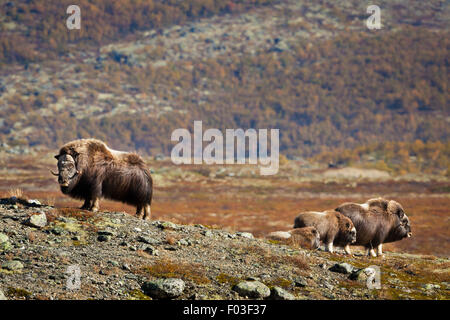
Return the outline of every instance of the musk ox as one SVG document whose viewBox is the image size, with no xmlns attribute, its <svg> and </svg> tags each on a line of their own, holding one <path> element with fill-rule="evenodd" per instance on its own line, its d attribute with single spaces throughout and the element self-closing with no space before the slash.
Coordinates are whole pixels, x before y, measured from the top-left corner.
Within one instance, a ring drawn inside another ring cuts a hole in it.
<svg viewBox="0 0 450 320">
<path fill-rule="evenodd" d="M 313 227 L 306 227 L 302 228 L 298 228 L 286 231 L 278 231 L 269 233 L 266 238 L 268 239 L 275 240 L 279 241 L 283 243 L 299 246 L 303 248 L 310 249 L 317 249 L 320 244 L 320 236 L 317 230 Z"/>
<path fill-rule="evenodd" d="M 295 219 L 294 224 L 294 228 L 313 227 L 317 230 L 320 236 L 320 240 L 326 245 L 326 251 L 333 252 L 333 245 L 345 247 L 350 243 L 353 243 L 356 239 L 356 230 L 351 220 L 338 212 L 334 211 L 315 212 L 314 211 L 300 213 Z M 344 251 L 349 254 L 348 250 Z"/>
<path fill-rule="evenodd" d="M 99 199 L 102 197 L 113 200 L 117 200 L 128 204 L 136 206 L 136 215 L 145 219 L 150 219 L 151 215 L 150 204 L 151 206 L 153 182 L 149 170 L 141 157 L 137 154 L 113 150 L 109 148 L 101 141 L 94 139 L 79 139 L 63 145 L 55 157 L 58 161 L 58 173 L 52 173 L 57 176 L 61 191 L 65 194 L 77 199 L 83 199 L 84 203 L 81 209 L 99 211 Z"/>
<path fill-rule="evenodd" d="M 357 238 L 354 244 L 364 246 L 369 254 L 373 256 L 382 255 L 382 244 L 401 240 L 401 239 L 412 236 L 410 222 L 403 208 L 398 202 L 381 198 L 369 199 L 365 204 L 349 203 L 342 204 L 335 210 L 350 218 L 355 226 L 357 233 Z M 374 247 L 377 247 L 377 253 L 375 253 Z M 346 250 L 350 251 L 348 246 Z"/>
</svg>

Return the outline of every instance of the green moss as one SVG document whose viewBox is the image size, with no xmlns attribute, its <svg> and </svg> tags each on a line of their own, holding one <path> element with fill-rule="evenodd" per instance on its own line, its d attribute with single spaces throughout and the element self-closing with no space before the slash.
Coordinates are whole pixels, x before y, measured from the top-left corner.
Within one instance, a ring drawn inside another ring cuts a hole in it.
<svg viewBox="0 0 450 320">
<path fill-rule="evenodd" d="M 205 284 L 211 281 L 205 276 L 205 272 L 202 272 L 202 266 L 198 265 L 187 264 L 179 263 L 175 263 L 165 260 L 161 260 L 150 266 L 144 266 L 142 269 L 145 273 L 151 276 L 158 278 L 181 278 L 185 280 L 190 280 L 198 284 Z"/>
<path fill-rule="evenodd" d="M 271 289 L 276 286 L 283 288 L 290 288 L 292 285 L 292 281 L 289 280 L 281 277 L 279 277 L 275 279 L 265 283 L 270 289 Z"/>
<path fill-rule="evenodd" d="M 141 291 L 137 289 L 135 289 L 128 292 L 127 293 L 128 297 L 129 295 L 130 300 L 153 300 L 148 296 L 146 295 Z"/>
<path fill-rule="evenodd" d="M 17 298 L 24 298 L 29 299 L 32 293 L 24 289 L 20 288 L 9 287 L 7 290 L 7 294 L 10 296 Z"/>
<path fill-rule="evenodd" d="M 223 284 L 229 284 L 233 286 L 240 282 L 243 279 L 236 277 L 224 273 L 220 273 L 216 278 L 217 282 Z"/>
</svg>

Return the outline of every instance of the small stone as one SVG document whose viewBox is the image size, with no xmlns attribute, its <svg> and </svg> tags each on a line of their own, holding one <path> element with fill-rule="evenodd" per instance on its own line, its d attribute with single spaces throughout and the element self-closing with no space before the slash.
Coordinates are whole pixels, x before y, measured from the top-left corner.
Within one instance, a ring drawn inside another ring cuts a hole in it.
<svg viewBox="0 0 450 320">
<path fill-rule="evenodd" d="M 106 235 L 99 235 L 97 238 L 97 240 L 101 242 L 105 242 L 110 240 L 110 236 Z"/>
<path fill-rule="evenodd" d="M 115 232 L 109 229 L 103 229 L 105 230 L 100 230 L 96 233 L 99 235 L 111 236 L 115 236 L 116 234 Z"/>
<path fill-rule="evenodd" d="M 331 284 L 327 282 L 325 282 L 324 285 L 327 289 L 332 290 L 334 289 L 334 286 Z"/>
<path fill-rule="evenodd" d="M 52 227 L 51 232 L 56 235 L 62 235 L 60 234 L 64 233 L 64 229 L 60 227 L 57 226 L 53 228 Z"/>
<path fill-rule="evenodd" d="M 131 269 L 129 265 L 125 263 L 122 265 L 122 269 L 124 270 L 131 271 Z"/>
<path fill-rule="evenodd" d="M 141 229 L 137 227 L 136 228 L 135 226 L 134 231 L 138 232 L 142 232 L 142 229 Z"/>
<path fill-rule="evenodd" d="M 271 293 L 270 298 L 276 300 L 295 300 L 295 297 L 290 293 L 283 289 L 279 287 L 275 286 L 271 291 Z"/>
<path fill-rule="evenodd" d="M 7 250 L 11 249 L 11 243 L 7 240 L 9 240 L 9 238 L 6 234 L 0 233 L 0 252 L 3 251 L 9 251 Z"/>
<path fill-rule="evenodd" d="M 16 260 L 9 260 L 11 261 L 7 261 L 2 264 L 2 268 L 5 269 L 12 271 L 19 270 L 19 269 L 23 269 L 23 265 L 20 261 Z"/>
<path fill-rule="evenodd" d="M 2 290 L 0 290 L 0 301 L 7 300 L 8 300 L 4 294 Z"/>
<path fill-rule="evenodd" d="M 29 206 L 41 206 L 41 204 L 38 200 L 34 199 L 31 199 L 27 201 Z"/>
<path fill-rule="evenodd" d="M 213 235 L 213 233 L 209 230 L 204 230 L 200 233 L 206 237 L 212 237 Z"/>
<path fill-rule="evenodd" d="M 159 251 L 153 247 L 152 246 L 148 246 L 143 250 L 147 253 L 154 256 L 158 256 L 159 255 Z"/>
<path fill-rule="evenodd" d="M 236 234 L 237 236 L 249 239 L 254 239 L 254 237 L 252 233 L 246 232 L 236 232 Z"/>
<path fill-rule="evenodd" d="M 294 285 L 297 287 L 306 287 L 308 284 L 306 280 L 300 277 L 299 277 L 295 279 L 294 280 Z"/>
<path fill-rule="evenodd" d="M 6 234 L 2 233 L 0 233 L 0 243 L 6 242 L 10 239 L 9 238 Z"/>
<path fill-rule="evenodd" d="M 332 300 L 336 299 L 336 296 L 331 293 L 327 293 L 329 292 L 323 294 L 323 296 L 327 298 Z"/>
<path fill-rule="evenodd" d="M 175 298 L 179 296 L 184 292 L 185 284 L 183 280 L 176 278 L 168 278 L 166 279 L 158 279 L 154 281 L 148 281 L 143 284 L 142 289 L 145 294 L 153 298 L 160 299 L 170 299 Z"/>
<path fill-rule="evenodd" d="M 179 249 L 175 246 L 166 246 L 165 245 L 164 250 L 171 251 L 175 251 Z"/>
<path fill-rule="evenodd" d="M 265 285 L 262 283 L 258 281 L 243 281 L 236 284 L 233 288 L 233 290 L 237 292 L 240 296 L 252 298 L 265 298 L 270 296 L 271 292 L 269 288 Z"/>
<path fill-rule="evenodd" d="M 148 244 L 155 245 L 159 244 L 159 241 L 149 237 L 150 236 L 145 236 L 141 235 L 137 237 L 137 241 L 142 242 Z"/>
<path fill-rule="evenodd" d="M 431 291 L 436 289 L 440 289 L 440 286 L 435 284 L 433 284 L 427 283 L 429 284 L 424 284 L 422 287 L 426 290 L 427 290 Z"/>
<path fill-rule="evenodd" d="M 192 244 L 187 240 L 185 239 L 181 239 L 176 243 L 180 246 L 188 246 Z"/>
<path fill-rule="evenodd" d="M 31 227 L 42 228 L 46 226 L 47 224 L 47 219 L 45 213 L 41 213 L 43 214 L 37 214 L 33 215 L 25 221 L 25 224 L 31 226 Z"/>
<path fill-rule="evenodd" d="M 163 229 L 168 229 L 177 230 L 180 228 L 177 225 L 171 222 L 163 222 L 161 225 Z"/>
<path fill-rule="evenodd" d="M 112 266 L 117 267 L 119 266 L 119 263 L 117 261 L 113 260 L 110 260 L 108 261 Z"/>
<path fill-rule="evenodd" d="M 376 270 L 372 268 L 368 267 L 368 268 L 359 269 L 355 270 L 350 274 L 349 279 L 352 280 L 358 281 L 363 283 L 367 283 L 367 281 L 369 278 L 370 277 L 374 277 L 376 273 Z"/>
<path fill-rule="evenodd" d="M 354 269 L 355 268 L 351 265 L 347 263 L 340 263 L 333 265 L 329 270 L 334 272 L 346 274 L 351 274 Z"/>
<path fill-rule="evenodd" d="M 80 241 L 81 239 L 81 237 L 79 236 L 73 236 L 71 239 L 75 241 Z"/>
</svg>

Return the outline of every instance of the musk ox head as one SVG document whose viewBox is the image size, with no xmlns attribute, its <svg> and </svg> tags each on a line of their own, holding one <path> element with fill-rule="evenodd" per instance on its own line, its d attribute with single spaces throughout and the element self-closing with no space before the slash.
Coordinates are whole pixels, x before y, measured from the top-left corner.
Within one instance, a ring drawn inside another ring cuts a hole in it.
<svg viewBox="0 0 450 320">
<path fill-rule="evenodd" d="M 339 234 L 340 242 L 345 243 L 355 243 L 356 241 L 356 229 L 354 226 L 353 222 L 347 217 L 339 213 L 335 216 L 337 216 L 339 225 L 339 230 L 340 230 Z"/>
<path fill-rule="evenodd" d="M 388 213 L 395 216 L 396 218 L 394 221 L 394 233 L 396 234 L 397 238 L 402 239 L 406 237 L 411 237 L 412 235 L 410 223 L 409 219 L 406 214 L 402 206 L 397 202 L 391 199 L 388 204 L 387 209 Z"/>
<path fill-rule="evenodd" d="M 58 176 L 58 182 L 60 186 L 62 192 L 65 194 L 69 193 L 76 184 L 78 182 L 79 172 L 76 167 L 76 163 L 73 157 L 67 154 L 57 155 L 54 157 L 58 160 L 58 173 L 51 172 L 56 176 Z"/>
</svg>

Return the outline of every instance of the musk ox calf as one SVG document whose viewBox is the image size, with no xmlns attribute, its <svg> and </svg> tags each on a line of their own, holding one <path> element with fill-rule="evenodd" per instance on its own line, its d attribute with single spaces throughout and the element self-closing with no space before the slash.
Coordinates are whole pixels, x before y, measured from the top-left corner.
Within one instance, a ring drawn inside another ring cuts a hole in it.
<svg viewBox="0 0 450 320">
<path fill-rule="evenodd" d="M 320 244 L 320 236 L 317 230 L 313 227 L 305 227 L 303 228 L 298 228 L 287 231 L 280 231 L 272 232 L 266 236 L 267 239 L 276 240 L 288 244 L 299 246 L 303 248 L 310 249 L 317 249 Z"/>
<path fill-rule="evenodd" d="M 350 218 L 355 226 L 357 233 L 356 242 L 353 244 L 364 246 L 369 254 L 373 256 L 382 255 L 382 244 L 401 240 L 412 235 L 409 220 L 405 213 L 403 208 L 398 202 L 381 198 L 367 200 L 365 204 L 349 203 L 345 203 L 336 208 L 335 210 Z M 377 253 L 373 250 L 377 246 Z M 348 246 L 346 250 L 350 251 Z"/>
<path fill-rule="evenodd" d="M 314 212 L 313 211 L 300 213 L 295 219 L 294 224 L 294 228 L 314 227 L 318 232 L 320 236 L 320 240 L 324 243 L 327 251 L 333 252 L 333 245 L 347 248 L 349 243 L 353 243 L 356 239 L 356 230 L 351 220 L 338 212 L 334 211 Z M 349 253 L 346 249 L 345 252 L 349 254 Z"/>
<path fill-rule="evenodd" d="M 117 200 L 137 207 L 136 215 L 145 219 L 150 219 L 151 215 L 150 204 L 151 206 L 153 182 L 149 170 L 141 157 L 134 153 L 123 152 L 110 149 L 101 141 L 94 139 L 82 139 L 69 142 L 63 146 L 55 157 L 58 161 L 58 173 L 52 173 L 57 176 L 61 191 L 65 194 L 77 199 L 83 199 L 84 203 L 81 209 L 99 211 L 99 199 L 102 197 L 113 200 Z"/>
</svg>

